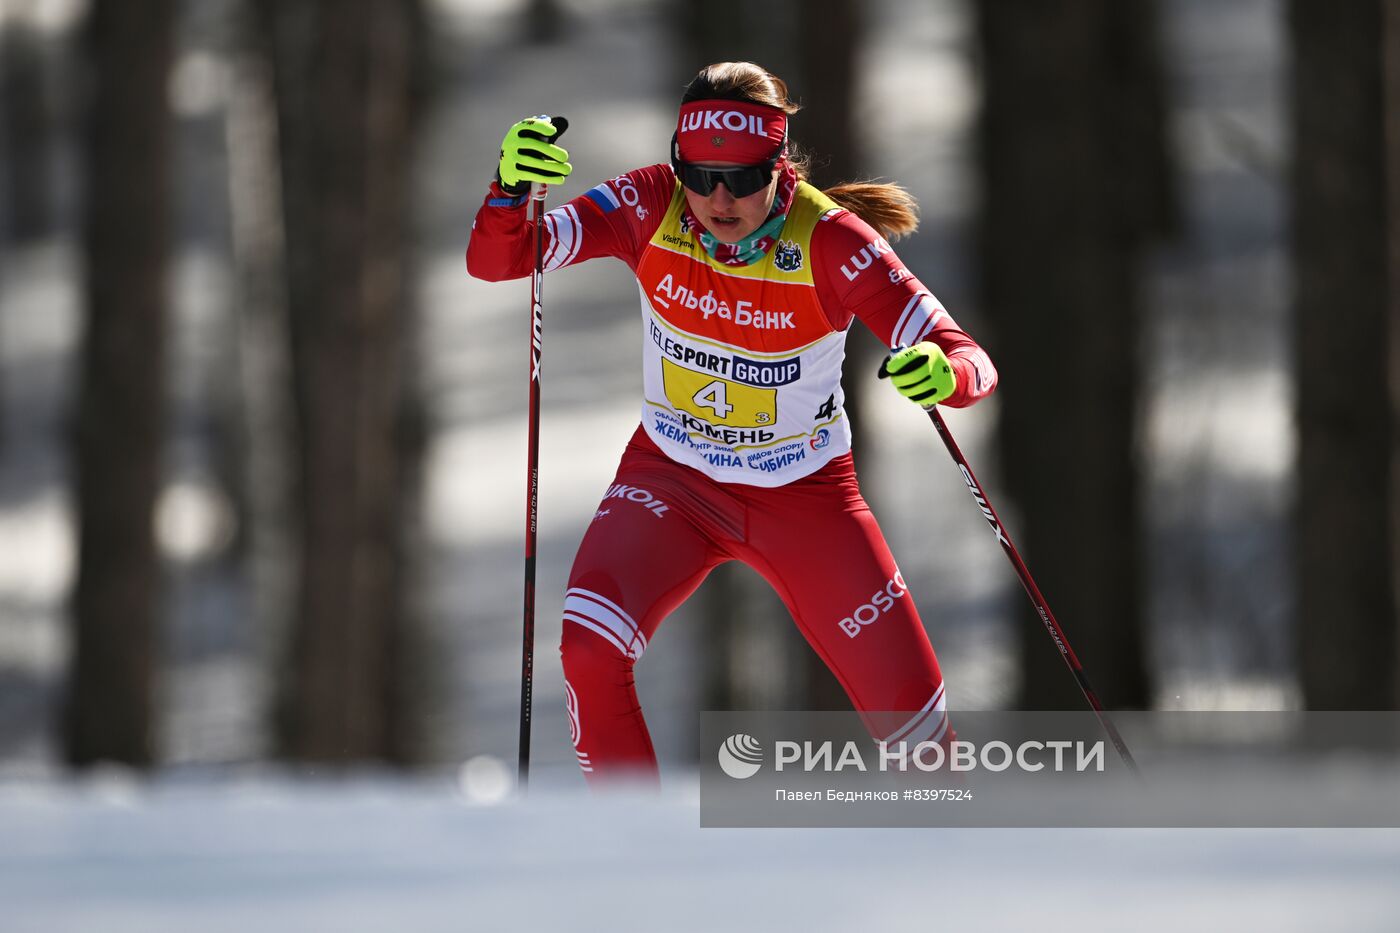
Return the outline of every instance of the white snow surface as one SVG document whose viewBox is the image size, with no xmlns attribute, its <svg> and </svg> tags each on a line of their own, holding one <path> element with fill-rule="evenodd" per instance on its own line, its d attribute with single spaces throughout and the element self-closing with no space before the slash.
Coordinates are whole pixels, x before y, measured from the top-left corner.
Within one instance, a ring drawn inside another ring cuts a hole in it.
<svg viewBox="0 0 1400 933">
<path fill-rule="evenodd" d="M 803 930 L 1135 930 L 1394 931 L 1400 914 L 1400 832 L 1391 830 L 728 830 L 700 828 L 696 783 L 684 782 L 656 796 L 589 796 L 555 787 L 546 774 L 528 799 L 473 805 L 449 777 L 411 781 L 371 775 L 333 781 L 256 772 L 243 777 L 169 776 L 147 785 L 113 773 L 77 782 L 0 781 L 0 927 L 9 933 L 219 931 L 628 931 Z"/>
</svg>

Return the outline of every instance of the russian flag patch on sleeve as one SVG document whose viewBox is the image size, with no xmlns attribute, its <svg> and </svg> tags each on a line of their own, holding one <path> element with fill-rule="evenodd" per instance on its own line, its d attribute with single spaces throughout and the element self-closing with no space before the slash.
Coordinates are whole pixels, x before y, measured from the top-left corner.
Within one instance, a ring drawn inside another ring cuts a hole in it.
<svg viewBox="0 0 1400 933">
<path fill-rule="evenodd" d="M 596 186 L 586 192 L 586 196 L 595 203 L 605 215 L 621 206 L 620 200 L 607 183 L 603 183 Z"/>
</svg>

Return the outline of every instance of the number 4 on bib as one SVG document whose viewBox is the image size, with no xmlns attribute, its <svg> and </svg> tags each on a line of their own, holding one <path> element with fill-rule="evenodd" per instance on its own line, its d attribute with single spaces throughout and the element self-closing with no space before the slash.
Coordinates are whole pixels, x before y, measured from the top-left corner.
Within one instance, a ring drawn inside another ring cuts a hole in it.
<svg viewBox="0 0 1400 933">
<path fill-rule="evenodd" d="M 726 382 L 716 380 L 703 387 L 692 397 L 692 401 L 698 406 L 712 409 L 720 419 L 726 418 L 734 407 L 726 402 Z"/>
<path fill-rule="evenodd" d="M 775 424 L 777 417 L 777 389 L 751 386 L 717 377 L 713 374 L 685 368 L 663 359 L 662 366 L 666 396 L 674 410 L 715 425 L 740 428 L 765 427 Z"/>
</svg>

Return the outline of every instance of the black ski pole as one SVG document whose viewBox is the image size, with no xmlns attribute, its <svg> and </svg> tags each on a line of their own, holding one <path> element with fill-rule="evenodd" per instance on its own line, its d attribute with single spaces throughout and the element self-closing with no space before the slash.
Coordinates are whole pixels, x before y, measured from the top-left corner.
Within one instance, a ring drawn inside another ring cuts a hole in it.
<svg viewBox="0 0 1400 933">
<path fill-rule="evenodd" d="M 526 517 L 524 570 L 522 670 L 519 735 L 518 785 L 522 793 L 528 788 L 531 736 L 535 610 L 536 546 L 537 539 L 540 390 L 539 382 L 542 348 L 543 209 L 546 187 L 540 184 L 531 194 L 530 206 L 536 226 L 534 235 L 535 261 L 531 279 L 531 324 L 528 417 Z"/>
<path fill-rule="evenodd" d="M 528 788 L 532 715 L 533 667 L 535 623 L 535 599 L 540 413 L 540 372 L 542 353 L 542 300 L 544 220 L 544 207 L 547 185 L 532 185 L 529 204 L 534 224 L 534 265 L 531 278 L 531 330 L 529 360 L 529 380 L 526 511 L 523 610 L 523 631 L 518 766 L 518 786 L 523 794 Z M 557 129 L 553 139 L 557 140 L 567 128 L 567 120 L 556 116 L 553 121 Z"/>
<path fill-rule="evenodd" d="M 936 406 L 927 410 L 928 415 L 961 473 L 965 484 L 988 522 L 1016 572 L 1046 630 L 1073 674 L 1082 692 L 1121 758 L 1136 777 L 1141 775 L 1129 750 L 1090 684 L 1085 671 L 1016 548 L 1013 544 Z"/>
</svg>

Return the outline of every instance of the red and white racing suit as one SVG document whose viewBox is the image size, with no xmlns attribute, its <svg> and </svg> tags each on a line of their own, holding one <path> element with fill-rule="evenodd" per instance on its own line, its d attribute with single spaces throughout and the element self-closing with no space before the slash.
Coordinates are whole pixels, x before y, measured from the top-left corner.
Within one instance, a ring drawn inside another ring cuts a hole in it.
<svg viewBox="0 0 1400 933">
<path fill-rule="evenodd" d="M 748 563 L 776 589 L 805 637 L 833 672 L 876 738 L 893 742 L 946 741 L 948 730 L 942 675 L 908 588 L 857 485 L 840 381 L 846 331 L 857 316 L 890 347 L 930 340 L 942 346 L 957 374 L 958 390 L 944 405 L 963 408 L 992 392 L 998 376 L 988 356 L 956 323 L 870 226 L 805 183 L 800 184 L 778 240 L 761 261 L 739 268 L 711 260 L 685 218 L 684 193 L 669 165 L 654 165 L 616 177 L 544 215 L 546 272 L 602 255 L 617 257 L 634 271 L 641 293 L 644 381 L 642 420 L 579 547 L 565 595 L 562 646 L 567 711 L 578 761 L 591 783 L 615 775 L 656 775 L 656 759 L 634 688 L 633 667 L 663 619 L 694 591 L 712 568 L 729 559 Z M 525 199 L 509 197 L 494 184 L 475 221 L 466 257 L 470 274 L 490 281 L 524 277 L 532 272 L 534 225 L 525 218 Z"/>
</svg>

